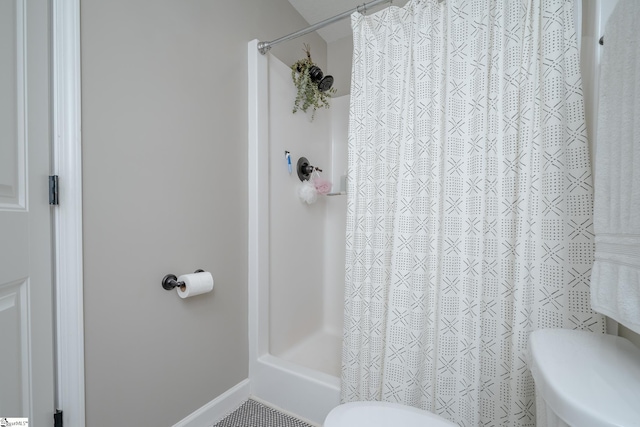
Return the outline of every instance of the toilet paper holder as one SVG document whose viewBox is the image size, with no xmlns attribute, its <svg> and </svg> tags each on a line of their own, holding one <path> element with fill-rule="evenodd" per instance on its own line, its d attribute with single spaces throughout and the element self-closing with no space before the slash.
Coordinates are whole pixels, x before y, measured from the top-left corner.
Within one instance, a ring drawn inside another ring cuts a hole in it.
<svg viewBox="0 0 640 427">
<path fill-rule="evenodd" d="M 181 287 L 185 286 L 185 282 L 178 282 L 177 280 L 177 276 L 173 274 L 168 274 L 163 278 L 162 283 L 162 287 L 166 290 L 172 290 L 177 287 Z M 205 271 L 200 269 L 199 269 L 194 272 L 195 273 L 201 273 Z"/>
</svg>

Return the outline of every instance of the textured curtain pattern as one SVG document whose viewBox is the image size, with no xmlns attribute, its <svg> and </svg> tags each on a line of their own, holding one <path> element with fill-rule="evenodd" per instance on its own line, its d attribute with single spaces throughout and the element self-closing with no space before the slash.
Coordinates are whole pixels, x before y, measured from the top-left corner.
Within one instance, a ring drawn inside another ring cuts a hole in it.
<svg viewBox="0 0 640 427">
<path fill-rule="evenodd" d="M 403 8 L 391 7 L 371 16 L 353 15 L 354 49 L 350 117 L 346 283 L 342 386 L 342 401 L 375 400 L 399 402 L 429 410 L 464 426 L 535 426 L 534 384 L 527 366 L 527 343 L 530 332 L 539 328 L 565 328 L 604 332 L 604 319 L 590 310 L 589 279 L 594 250 L 592 227 L 593 195 L 572 0 L 435 0 L 411 1 Z"/>
</svg>

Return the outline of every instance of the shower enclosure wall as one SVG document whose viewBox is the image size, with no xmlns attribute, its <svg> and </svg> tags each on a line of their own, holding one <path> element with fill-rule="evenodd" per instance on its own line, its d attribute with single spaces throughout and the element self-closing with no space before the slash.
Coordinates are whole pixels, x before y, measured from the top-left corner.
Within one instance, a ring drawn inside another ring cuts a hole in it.
<svg viewBox="0 0 640 427">
<path fill-rule="evenodd" d="M 319 196 L 316 203 L 308 205 L 299 199 L 297 191 L 301 183 L 296 172 L 297 158 L 306 157 L 311 164 L 322 169 L 321 176 L 333 183 L 332 193 L 340 191 L 341 178 L 346 174 L 347 148 L 348 97 L 332 98 L 331 109 L 316 110 L 314 121 L 310 121 L 310 114 L 291 112 L 296 94 L 289 67 L 270 54 L 259 54 L 256 40 L 249 45 L 249 302 L 250 370 L 251 393 L 256 397 L 317 423 L 321 423 L 330 409 L 339 404 L 339 383 L 342 337 L 346 195 Z M 285 158 L 285 150 L 291 153 L 292 170 L 290 175 Z"/>
</svg>

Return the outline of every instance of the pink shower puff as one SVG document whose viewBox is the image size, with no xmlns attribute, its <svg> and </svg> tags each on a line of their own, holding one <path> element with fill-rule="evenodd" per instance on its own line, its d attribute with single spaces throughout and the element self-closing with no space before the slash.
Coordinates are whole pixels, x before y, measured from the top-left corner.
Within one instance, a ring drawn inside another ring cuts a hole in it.
<svg viewBox="0 0 640 427">
<path fill-rule="evenodd" d="M 313 180 L 313 184 L 318 193 L 324 195 L 328 194 L 331 190 L 332 185 L 331 182 L 319 177 L 314 177 Z"/>
</svg>

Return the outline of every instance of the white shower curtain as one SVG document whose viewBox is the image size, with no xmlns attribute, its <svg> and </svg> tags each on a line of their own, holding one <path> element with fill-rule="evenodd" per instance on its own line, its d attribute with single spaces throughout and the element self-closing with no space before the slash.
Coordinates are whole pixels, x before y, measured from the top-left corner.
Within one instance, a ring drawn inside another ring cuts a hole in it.
<svg viewBox="0 0 640 427">
<path fill-rule="evenodd" d="M 534 385 L 527 367 L 527 341 L 530 331 L 540 328 L 568 328 L 604 332 L 604 319 L 589 308 L 589 277 L 593 257 L 591 165 L 587 140 L 572 0 L 412 0 L 404 7 L 391 7 L 371 16 L 353 15 L 354 48 L 350 116 L 346 283 L 342 386 L 342 401 L 377 400 L 399 402 L 429 410 L 464 426 L 535 426 Z"/>
</svg>

